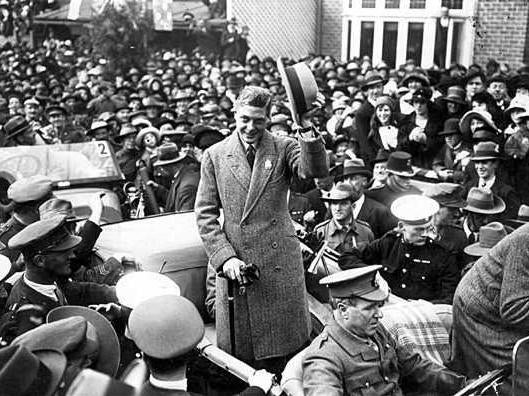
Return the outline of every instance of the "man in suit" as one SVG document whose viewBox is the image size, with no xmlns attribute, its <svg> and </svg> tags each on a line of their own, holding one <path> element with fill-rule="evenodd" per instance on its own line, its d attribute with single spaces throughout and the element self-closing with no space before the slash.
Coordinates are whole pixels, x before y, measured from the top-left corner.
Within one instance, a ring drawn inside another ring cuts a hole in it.
<svg viewBox="0 0 529 396">
<path fill-rule="evenodd" d="M 372 175 L 371 171 L 367 168 L 362 159 L 351 159 L 344 162 L 343 174 L 341 179 L 352 187 L 354 191 L 354 208 L 353 210 L 354 218 L 367 222 L 370 226 L 376 239 L 382 237 L 385 233 L 394 228 L 398 223 L 387 207 L 371 198 L 367 197 L 364 192 Z"/>
<path fill-rule="evenodd" d="M 309 119 L 312 112 L 308 112 L 301 117 L 301 137 L 298 142 L 292 138 L 274 136 L 266 130 L 271 101 L 270 91 L 250 85 L 242 90 L 234 106 L 236 125 L 235 132 L 226 139 L 205 151 L 202 158 L 201 175 L 195 207 L 198 228 L 211 264 L 217 273 L 225 277 L 216 279 L 216 310 L 217 342 L 220 348 L 228 351 L 257 368 L 265 368 L 273 372 L 280 372 L 288 357 L 300 349 L 308 342 L 310 325 L 300 247 L 288 212 L 287 193 L 293 178 L 323 177 L 328 173 L 325 148 L 323 142 L 311 125 Z M 259 268 L 260 278 L 234 296 L 232 315 L 228 315 L 228 281 L 242 283 L 241 275 L 250 263 Z M 223 226 L 219 221 L 221 207 L 223 211 Z M 230 333 L 235 343 L 230 343 Z"/>
</svg>

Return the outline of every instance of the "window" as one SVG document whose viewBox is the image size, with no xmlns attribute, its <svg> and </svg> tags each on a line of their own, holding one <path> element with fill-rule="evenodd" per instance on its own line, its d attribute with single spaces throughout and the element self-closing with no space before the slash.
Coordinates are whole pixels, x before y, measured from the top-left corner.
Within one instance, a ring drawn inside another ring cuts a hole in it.
<svg viewBox="0 0 529 396">
<path fill-rule="evenodd" d="M 446 7 L 450 9 L 462 9 L 463 7 L 463 0 L 442 0 L 442 7 Z"/>
<path fill-rule="evenodd" d="M 362 8 L 375 8 L 376 2 L 376 0 L 362 0 Z"/>
<path fill-rule="evenodd" d="M 396 60 L 397 41 L 398 29 L 398 22 L 384 22 L 383 31 L 383 39 L 382 56 L 382 60 L 386 62 L 390 68 L 395 68 Z"/>
<path fill-rule="evenodd" d="M 415 60 L 416 64 L 421 65 L 422 51 L 424 25 L 424 23 L 409 23 L 408 28 L 408 37 L 407 44 L 406 59 L 411 59 Z"/>
<path fill-rule="evenodd" d="M 462 22 L 454 22 L 453 27 L 453 33 L 451 53 L 451 63 L 461 63 L 462 51 L 462 44 L 461 40 L 462 36 L 463 24 Z"/>
<path fill-rule="evenodd" d="M 349 61 L 351 58 L 351 49 L 352 31 L 352 22 L 350 19 L 348 22 L 348 26 L 347 31 L 348 29 L 347 48 L 347 60 Z"/>
<path fill-rule="evenodd" d="M 373 53 L 374 33 L 374 22 L 370 21 L 371 22 L 367 22 L 363 21 L 365 22 L 361 22 L 361 26 L 360 49 L 360 55 L 361 57 L 366 55 L 372 57 Z"/>
<path fill-rule="evenodd" d="M 426 0 L 410 0 L 410 9 L 424 9 L 426 4 Z"/>
<path fill-rule="evenodd" d="M 448 29 L 442 27 L 439 20 L 437 20 L 436 25 L 436 31 L 434 53 L 434 63 L 441 68 L 445 68 L 446 58 L 446 53 L 448 33 Z"/>
<path fill-rule="evenodd" d="M 385 8 L 392 8 L 396 9 L 400 8 L 400 0 L 385 0 Z"/>
</svg>

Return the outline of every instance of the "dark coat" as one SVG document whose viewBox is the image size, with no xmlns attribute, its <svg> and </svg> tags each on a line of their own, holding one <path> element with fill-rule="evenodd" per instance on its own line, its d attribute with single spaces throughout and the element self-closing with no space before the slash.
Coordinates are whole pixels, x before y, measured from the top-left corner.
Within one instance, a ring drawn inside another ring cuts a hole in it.
<svg viewBox="0 0 529 396">
<path fill-rule="evenodd" d="M 384 206 L 389 209 L 392 203 L 398 198 L 404 195 L 413 194 L 422 194 L 422 192 L 416 188 L 412 186 L 410 190 L 403 192 L 394 190 L 391 186 L 386 184 L 383 187 L 374 189 L 366 190 L 365 193 L 366 197 L 368 197 L 378 202 Z"/>
<path fill-rule="evenodd" d="M 120 149 L 116 154 L 116 159 L 119 166 L 125 177 L 126 181 L 135 181 L 137 173 L 137 162 L 141 157 L 141 153 L 137 150 L 128 150 Z"/>
<path fill-rule="evenodd" d="M 387 207 L 373 199 L 366 196 L 357 218 L 366 222 L 370 225 L 376 239 L 379 238 L 392 229 L 397 225 L 397 220 L 391 213 Z"/>
<path fill-rule="evenodd" d="M 367 100 L 360 106 L 355 115 L 355 130 L 353 136 L 357 139 L 359 146 L 360 151 L 359 155 L 361 158 L 368 159 L 369 157 L 370 149 L 368 141 L 368 136 L 371 128 L 370 127 L 371 117 L 373 116 L 375 109 L 373 105 Z"/>
<path fill-rule="evenodd" d="M 455 255 L 434 241 L 428 240 L 425 246 L 415 246 L 404 242 L 400 233 L 392 231 L 373 242 L 353 250 L 340 259 L 339 265 L 344 269 L 354 268 L 360 265 L 370 265 L 379 264 L 383 266 L 380 272 L 389 285 L 393 293 L 400 297 L 407 299 L 422 299 L 435 303 L 442 303 L 451 304 L 454 293 L 460 277 Z"/>
<path fill-rule="evenodd" d="M 196 162 L 183 165 L 176 171 L 167 197 L 166 210 L 168 212 L 175 211 L 173 212 L 189 211 L 193 210 L 195 203 L 197 191 L 200 179 L 200 166 L 198 162 Z"/>
<path fill-rule="evenodd" d="M 433 159 L 433 170 L 438 171 L 447 169 L 454 171 L 453 177 L 445 181 L 458 183 L 462 183 L 466 181 L 464 171 L 464 163 L 469 161 L 469 159 L 472 153 L 472 148 L 463 142 L 462 141 L 458 147 L 454 150 L 445 143 Z"/>
<path fill-rule="evenodd" d="M 345 394 L 350 396 L 373 395 L 384 396 L 389 395 L 402 396 L 403 392 L 400 386 L 401 379 L 407 380 L 421 390 L 434 390 L 442 394 L 454 394 L 465 384 L 465 378 L 429 361 L 421 358 L 419 354 L 397 344 L 395 340 L 382 325 L 378 326 L 375 335 L 371 338 L 377 347 L 378 351 L 363 340 L 340 326 L 336 321 L 332 320 L 306 350 L 303 362 L 303 384 L 305 395 L 317 395 L 340 396 Z"/>
<path fill-rule="evenodd" d="M 506 237 L 491 249 L 488 254 L 480 258 L 462 279 L 455 293 L 453 308 L 452 347 L 452 367 L 471 378 L 475 378 L 512 361 L 513 345 L 521 338 L 529 335 L 529 225 L 524 225 Z M 509 391 L 500 394 L 511 395 Z"/>
<path fill-rule="evenodd" d="M 237 257 L 246 263 L 256 265 L 260 270 L 260 279 L 247 288 L 244 295 L 235 294 L 235 326 L 236 356 L 244 360 L 258 360 L 289 355 L 302 347 L 308 340 L 310 324 L 300 247 L 288 210 L 287 195 L 292 176 L 296 175 L 302 178 L 321 177 L 327 173 L 325 150 L 321 139 L 299 140 L 275 136 L 265 131 L 256 152 L 255 164 L 252 172 L 246 158 L 245 151 L 237 133 L 207 149 L 202 158 L 201 177 L 195 206 L 198 228 L 212 266 L 219 272 L 230 257 Z M 227 280 L 218 276 L 216 283 L 216 305 L 217 345 L 227 351 L 231 351 L 229 332 L 227 292 Z M 221 207 L 224 215 L 223 227 L 219 222 Z"/>
<path fill-rule="evenodd" d="M 154 386 L 147 381 L 144 383 L 139 391 L 138 396 L 201 396 L 197 393 L 178 390 L 162 389 Z M 254 386 L 251 386 L 238 395 L 243 396 L 266 396 L 262 389 Z"/>
</svg>

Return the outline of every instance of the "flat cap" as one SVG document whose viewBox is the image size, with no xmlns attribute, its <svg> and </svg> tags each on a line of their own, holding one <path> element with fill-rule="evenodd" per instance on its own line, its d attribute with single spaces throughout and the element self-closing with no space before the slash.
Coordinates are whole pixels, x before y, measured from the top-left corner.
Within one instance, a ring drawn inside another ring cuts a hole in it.
<svg viewBox="0 0 529 396">
<path fill-rule="evenodd" d="M 128 324 L 131 337 L 141 351 L 149 356 L 160 359 L 166 359 L 181 356 L 192 350 L 202 339 L 204 335 L 204 324 L 197 309 L 192 302 L 183 297 L 172 295 L 165 295 L 152 298 L 143 302 L 132 310 Z"/>
<path fill-rule="evenodd" d="M 39 252 L 56 251 L 63 251 L 72 249 L 78 245 L 83 239 L 71 234 L 65 226 L 67 218 L 65 215 L 57 215 L 31 224 L 7 241 L 9 248 L 25 251 Z"/>
<path fill-rule="evenodd" d="M 391 204 L 391 213 L 400 220 L 408 224 L 417 225 L 425 224 L 430 221 L 433 215 L 437 213 L 440 207 L 438 202 L 431 198 L 422 195 L 410 194 L 398 198 Z"/>
<path fill-rule="evenodd" d="M 386 281 L 382 278 L 377 271 L 383 267 L 380 265 L 370 265 L 368 266 L 341 271 L 325 277 L 320 280 L 320 284 L 325 285 L 329 288 L 330 294 L 333 297 L 338 298 L 359 297 L 366 300 L 373 301 L 383 301 L 387 299 L 389 295 L 389 287 Z"/>
<path fill-rule="evenodd" d="M 41 175 L 35 175 L 27 178 L 17 180 L 9 187 L 7 192 L 8 198 L 17 203 L 22 203 L 41 200 L 49 196 L 52 190 L 52 182 L 48 177 Z"/>
</svg>

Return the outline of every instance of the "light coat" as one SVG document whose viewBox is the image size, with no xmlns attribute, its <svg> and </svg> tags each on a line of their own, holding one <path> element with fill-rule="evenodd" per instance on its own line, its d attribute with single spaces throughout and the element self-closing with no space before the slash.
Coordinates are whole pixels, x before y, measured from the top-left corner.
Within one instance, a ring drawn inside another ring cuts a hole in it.
<svg viewBox="0 0 529 396">
<path fill-rule="evenodd" d="M 235 336 L 236 356 L 244 360 L 257 360 L 288 355 L 299 349 L 308 341 L 310 325 L 300 248 L 288 211 L 287 193 L 293 177 L 320 177 L 327 174 L 326 155 L 322 139 L 318 138 L 297 141 L 291 138 L 277 137 L 265 131 L 256 151 L 255 161 L 252 173 L 237 132 L 205 151 L 202 161 L 200 182 L 195 207 L 198 227 L 212 266 L 219 273 L 225 261 L 232 257 L 237 257 L 246 263 L 256 265 L 260 271 L 260 279 L 247 288 L 244 295 L 235 294 Z M 227 281 L 217 275 L 216 286 L 216 312 L 217 342 L 220 348 L 232 353 L 230 344 L 227 293 Z M 221 207 L 224 215 L 223 227 L 219 222 Z"/>
</svg>

